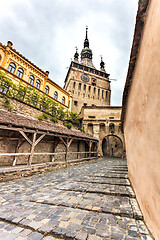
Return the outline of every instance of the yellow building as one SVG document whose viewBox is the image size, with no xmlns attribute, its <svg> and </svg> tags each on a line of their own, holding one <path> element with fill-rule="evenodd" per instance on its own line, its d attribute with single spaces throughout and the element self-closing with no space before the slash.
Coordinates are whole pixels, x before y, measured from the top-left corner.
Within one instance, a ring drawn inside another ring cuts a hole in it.
<svg viewBox="0 0 160 240">
<path fill-rule="evenodd" d="M 13 46 L 12 42 L 8 41 L 7 46 L 6 46 L 1 43 L 0 44 L 0 70 L 5 73 L 5 74 L 8 78 L 12 80 L 13 83 L 20 83 L 24 85 L 29 85 L 36 89 L 38 89 L 40 93 L 44 93 L 52 99 L 61 104 L 65 109 L 70 110 L 71 110 L 71 103 L 72 99 L 71 95 L 48 77 L 49 73 L 48 71 L 45 72 L 38 67 L 19 53 L 19 52 L 12 47 Z"/>
</svg>

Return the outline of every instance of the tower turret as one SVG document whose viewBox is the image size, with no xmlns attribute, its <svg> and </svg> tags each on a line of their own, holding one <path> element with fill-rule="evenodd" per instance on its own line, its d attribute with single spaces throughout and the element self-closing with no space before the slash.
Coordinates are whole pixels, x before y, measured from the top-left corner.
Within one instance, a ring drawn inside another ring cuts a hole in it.
<svg viewBox="0 0 160 240">
<path fill-rule="evenodd" d="M 75 62 L 79 62 L 78 58 L 79 56 L 78 52 L 78 48 L 76 46 L 76 51 L 74 55 L 74 60 Z"/>
<path fill-rule="evenodd" d="M 105 64 L 101 55 L 100 69 L 101 71 L 106 72 L 105 69 Z"/>
</svg>

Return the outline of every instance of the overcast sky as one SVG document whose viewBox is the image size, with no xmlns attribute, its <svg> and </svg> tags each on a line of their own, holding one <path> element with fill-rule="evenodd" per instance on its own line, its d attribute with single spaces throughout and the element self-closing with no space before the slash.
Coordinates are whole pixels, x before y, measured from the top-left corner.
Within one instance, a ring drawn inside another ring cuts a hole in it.
<svg viewBox="0 0 160 240">
<path fill-rule="evenodd" d="M 112 94 L 111 105 L 121 105 L 121 100 L 127 72 L 130 53 L 133 37 L 136 14 L 138 6 L 138 0 L 0 0 L 1 11 L 0 18 L 0 42 L 6 45 L 8 40 L 13 41 L 13 47 L 34 63 L 44 71 L 48 70 L 50 73 L 50 78 L 63 87 L 66 74 L 71 61 L 75 52 L 76 45 L 80 54 L 83 47 L 83 43 L 85 38 L 85 29 L 87 24 L 90 47 L 93 52 L 93 64 L 99 70 L 100 58 L 101 54 L 105 63 L 107 73 L 110 73 L 110 79 L 117 79 L 117 81 L 112 81 L 111 86 Z"/>
</svg>

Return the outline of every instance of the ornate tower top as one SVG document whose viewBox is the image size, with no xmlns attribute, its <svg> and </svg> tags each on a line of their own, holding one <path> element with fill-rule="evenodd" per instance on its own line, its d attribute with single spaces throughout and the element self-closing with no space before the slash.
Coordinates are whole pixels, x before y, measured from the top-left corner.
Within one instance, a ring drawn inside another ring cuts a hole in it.
<svg viewBox="0 0 160 240">
<path fill-rule="evenodd" d="M 81 63 L 88 66 L 95 68 L 92 62 L 92 51 L 89 47 L 88 32 L 88 27 L 86 27 L 86 36 L 84 42 L 84 47 L 81 52 Z"/>
<path fill-rule="evenodd" d="M 84 43 L 84 48 L 87 47 L 89 48 L 89 44 L 88 35 L 88 27 L 86 25 L 86 37 Z"/>
</svg>

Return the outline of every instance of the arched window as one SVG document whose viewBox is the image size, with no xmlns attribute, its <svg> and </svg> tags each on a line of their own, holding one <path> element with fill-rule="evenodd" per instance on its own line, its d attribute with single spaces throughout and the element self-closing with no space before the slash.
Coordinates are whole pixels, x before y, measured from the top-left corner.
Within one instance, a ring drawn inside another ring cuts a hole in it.
<svg viewBox="0 0 160 240">
<path fill-rule="evenodd" d="M 9 72 L 14 73 L 16 68 L 16 66 L 12 61 L 9 65 L 8 70 Z"/>
<path fill-rule="evenodd" d="M 109 126 L 109 131 L 110 133 L 114 133 L 115 131 L 115 126 L 112 122 Z"/>
<path fill-rule="evenodd" d="M 63 95 L 62 100 L 62 104 L 65 104 L 65 97 Z"/>
<path fill-rule="evenodd" d="M 54 95 L 54 99 L 56 99 L 57 101 L 58 95 L 58 94 L 55 90 Z"/>
<path fill-rule="evenodd" d="M 49 92 L 49 87 L 47 85 L 45 88 L 45 93 L 48 94 Z"/>
<path fill-rule="evenodd" d="M 29 79 L 29 82 L 32 86 L 34 83 L 34 77 L 31 75 Z"/>
<path fill-rule="evenodd" d="M 20 78 L 22 78 L 23 74 L 23 69 L 21 68 L 19 68 L 17 72 L 17 76 Z"/>
<path fill-rule="evenodd" d="M 36 82 L 35 87 L 39 89 L 40 87 L 40 82 L 39 78 Z"/>
</svg>

